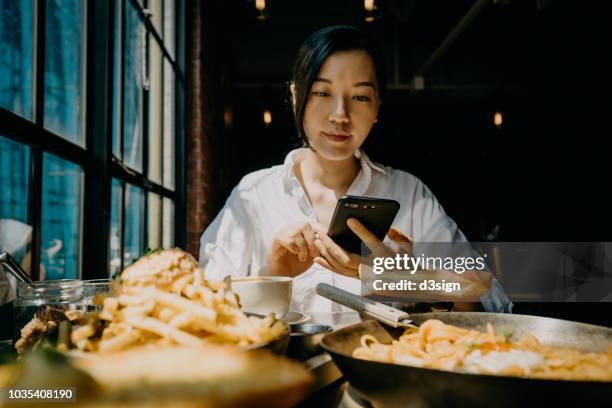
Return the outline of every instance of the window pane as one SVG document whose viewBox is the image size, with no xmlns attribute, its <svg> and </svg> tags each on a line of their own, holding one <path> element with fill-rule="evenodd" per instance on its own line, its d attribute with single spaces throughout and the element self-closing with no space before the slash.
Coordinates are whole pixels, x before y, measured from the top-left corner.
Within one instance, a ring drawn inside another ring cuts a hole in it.
<svg viewBox="0 0 612 408">
<path fill-rule="evenodd" d="M 122 214 L 122 184 L 117 180 L 113 178 L 111 189 L 111 217 L 110 238 L 109 242 L 110 248 L 110 261 L 109 268 L 110 276 L 113 276 L 121 270 L 121 236 Z"/>
<path fill-rule="evenodd" d="M 67 278 L 78 278 L 80 274 L 81 226 L 83 172 L 80 166 L 60 159 L 46 152 L 43 156 L 42 206 L 41 245 L 41 279 L 49 280 Z"/>
<path fill-rule="evenodd" d="M 28 188 L 30 155 L 29 148 L 0 136 L 0 186 L 2 186 L 2 194 L 0 194 L 0 246 L 8 251 L 23 266 L 26 271 L 30 272 L 30 248 L 32 236 L 32 227 L 28 225 Z"/>
<path fill-rule="evenodd" d="M 149 122 L 148 133 L 149 131 L 148 148 L 149 153 L 148 160 L 148 176 L 150 180 L 160 184 L 162 183 L 162 92 L 163 88 L 162 61 L 162 54 L 158 44 L 151 34 L 149 39 L 150 49 L 150 67 Z"/>
<path fill-rule="evenodd" d="M 175 20 L 174 22 L 175 14 L 175 0 L 164 0 L 163 32 L 164 46 L 170 55 L 170 56 L 174 58 L 175 52 L 174 34 Z"/>
<path fill-rule="evenodd" d="M 48 0 L 46 10 L 44 82 L 44 126 L 51 131 L 83 147 L 85 143 L 84 131 L 85 103 L 84 93 L 85 73 L 84 65 L 85 55 L 84 49 L 85 39 L 84 31 L 85 2 L 81 0 Z"/>
<path fill-rule="evenodd" d="M 151 20 L 156 31 L 162 38 L 163 34 L 162 28 L 163 14 L 163 0 L 149 0 L 148 4 L 148 8 L 152 14 Z"/>
<path fill-rule="evenodd" d="M 161 230 L 162 226 L 161 211 L 161 198 L 159 195 L 152 193 L 148 193 L 148 241 L 147 246 L 153 250 L 161 247 L 162 241 L 162 237 Z"/>
<path fill-rule="evenodd" d="M 122 81 L 121 72 L 122 61 L 121 24 L 123 16 L 121 4 L 121 0 L 114 0 L 114 7 L 113 36 L 113 88 L 112 129 L 112 152 L 117 158 L 122 158 L 121 151 L 121 85 Z"/>
<path fill-rule="evenodd" d="M 163 202 L 163 236 L 162 243 L 164 248 L 169 248 L 174 246 L 174 212 L 175 214 L 174 204 L 172 200 L 164 197 Z"/>
<path fill-rule="evenodd" d="M 164 58 L 164 83 L 163 90 L 164 94 L 163 109 L 163 185 L 169 189 L 173 190 L 175 186 L 175 75 L 172 66 L 168 60 Z"/>
<path fill-rule="evenodd" d="M 124 231 L 125 236 L 123 241 L 124 247 L 124 267 L 130 264 L 143 254 L 143 239 L 142 241 L 143 233 L 143 194 L 142 189 L 126 183 L 125 200 L 125 216 L 124 220 L 125 224 Z"/>
<path fill-rule="evenodd" d="M 33 76 L 32 72 L 33 56 L 33 13 L 33 0 L 0 0 L 0 107 L 10 110 L 28 119 L 33 120 Z"/>
<path fill-rule="evenodd" d="M 123 105 L 123 148 L 122 161 L 137 171 L 142 171 L 142 114 L 143 110 L 142 91 L 142 77 L 144 66 L 144 28 L 137 12 L 130 1 L 125 1 L 125 37 L 123 85 L 124 96 Z"/>
</svg>

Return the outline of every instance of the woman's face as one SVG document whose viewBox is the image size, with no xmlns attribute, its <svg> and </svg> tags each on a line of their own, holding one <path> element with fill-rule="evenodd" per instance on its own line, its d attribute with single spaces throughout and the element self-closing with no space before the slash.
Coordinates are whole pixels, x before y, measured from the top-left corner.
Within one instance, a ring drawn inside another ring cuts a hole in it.
<svg viewBox="0 0 612 408">
<path fill-rule="evenodd" d="M 374 66 L 370 57 L 365 51 L 359 50 L 332 53 L 324 62 L 317 77 L 312 85 L 305 109 L 303 126 L 311 147 L 326 159 L 335 161 L 344 160 L 352 156 L 360 147 L 367 137 L 377 117 L 380 103 L 378 92 Z"/>
</svg>

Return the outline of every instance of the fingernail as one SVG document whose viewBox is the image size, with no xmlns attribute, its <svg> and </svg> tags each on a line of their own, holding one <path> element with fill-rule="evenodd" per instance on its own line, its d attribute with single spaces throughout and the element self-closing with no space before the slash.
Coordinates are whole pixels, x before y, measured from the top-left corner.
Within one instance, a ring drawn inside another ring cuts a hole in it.
<svg viewBox="0 0 612 408">
<path fill-rule="evenodd" d="M 355 224 L 355 220 L 354 218 L 350 218 L 348 219 L 347 220 L 347 225 L 351 227 L 357 226 Z"/>
</svg>

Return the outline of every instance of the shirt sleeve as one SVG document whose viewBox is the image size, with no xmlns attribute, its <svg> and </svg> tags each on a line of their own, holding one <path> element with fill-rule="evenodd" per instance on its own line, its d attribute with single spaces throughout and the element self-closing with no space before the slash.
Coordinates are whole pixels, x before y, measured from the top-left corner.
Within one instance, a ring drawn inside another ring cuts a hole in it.
<svg viewBox="0 0 612 408">
<path fill-rule="evenodd" d="M 467 239 L 459 229 L 454 221 L 447 215 L 438 201 L 431 191 L 424 183 L 417 179 L 417 186 L 414 192 L 414 197 L 412 213 L 412 239 L 419 242 L 467 242 Z"/>
<path fill-rule="evenodd" d="M 467 238 L 460 230 L 457 225 L 445 212 L 442 207 L 433 194 L 426 185 L 419 180 L 415 193 L 415 197 L 412 215 L 413 229 L 413 240 L 420 242 L 448 242 L 457 243 L 468 242 Z M 490 312 L 511 313 L 513 304 L 505 293 L 499 281 L 493 276 L 491 281 L 491 285 L 486 293 L 482 295 L 480 299 L 486 311 Z"/>
<path fill-rule="evenodd" d="M 220 212 L 204 232 L 200 240 L 200 251 L 199 262 L 208 280 L 221 280 L 227 276 L 248 276 L 250 267 L 252 247 L 252 221 L 248 214 L 245 200 L 237 186 L 233 191 Z"/>
</svg>

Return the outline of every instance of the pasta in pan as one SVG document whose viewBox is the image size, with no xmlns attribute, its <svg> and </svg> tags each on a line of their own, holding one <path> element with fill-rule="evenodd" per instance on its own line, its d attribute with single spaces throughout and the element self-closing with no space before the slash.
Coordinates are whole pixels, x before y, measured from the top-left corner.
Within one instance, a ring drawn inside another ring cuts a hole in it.
<svg viewBox="0 0 612 408">
<path fill-rule="evenodd" d="M 554 346 L 542 345 L 533 335 L 526 333 L 517 341 L 511 341 L 504 336 L 495 333 L 492 325 L 488 323 L 486 332 L 466 329 L 444 323 L 438 320 L 429 319 L 417 328 L 410 328 L 398 339 L 389 344 L 382 344 L 370 334 L 361 337 L 361 346 L 353 350 L 353 357 L 367 360 L 466 373 L 489 374 L 548 379 L 603 381 L 612 381 L 612 343 L 608 348 L 608 352 L 585 352 L 570 348 Z"/>
</svg>

